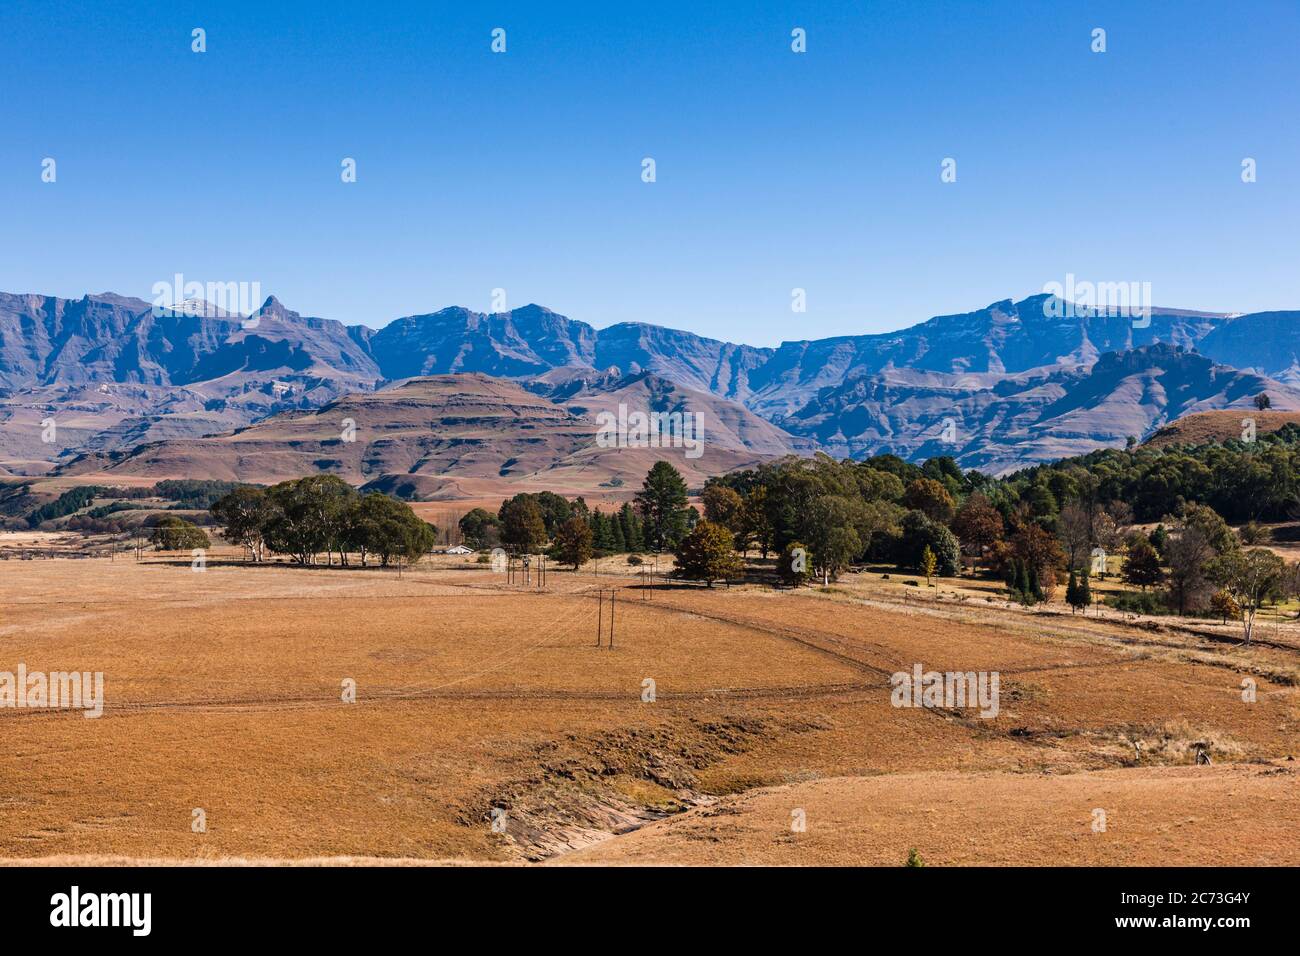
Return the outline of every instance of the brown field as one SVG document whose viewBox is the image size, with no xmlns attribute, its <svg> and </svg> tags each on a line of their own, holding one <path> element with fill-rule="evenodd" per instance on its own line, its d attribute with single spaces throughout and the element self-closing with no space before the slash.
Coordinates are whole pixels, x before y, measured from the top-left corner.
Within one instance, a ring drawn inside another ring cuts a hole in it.
<svg viewBox="0 0 1300 956">
<path fill-rule="evenodd" d="M 1257 436 L 1269 434 L 1289 423 L 1300 422 L 1300 412 L 1280 410 L 1261 411 L 1251 407 L 1210 411 L 1186 415 L 1156 431 L 1143 444 L 1150 447 L 1159 448 L 1177 444 L 1198 444 L 1242 439 L 1243 419 L 1249 418 L 1255 422 Z"/>
<path fill-rule="evenodd" d="M 0 561 L 0 671 L 104 671 L 107 702 L 100 720 L 66 712 L 0 708 L 0 857 L 11 860 L 444 862 L 901 864 L 913 846 L 929 864 L 1081 864 L 1300 863 L 1300 798 L 1293 759 L 1300 729 L 1300 631 L 1279 621 L 1253 649 L 1238 646 L 1233 628 L 1012 609 L 974 586 L 911 587 L 875 574 L 851 575 L 830 589 L 644 587 L 640 576 L 551 571 L 546 590 L 514 588 L 481 564 L 446 557 L 406 570 L 243 565 L 214 552 L 202 574 L 181 558 Z M 918 661 L 928 670 L 998 670 L 1002 710 L 986 721 L 972 711 L 891 707 L 889 675 Z M 618 587 L 614 649 L 595 647 L 598 587 Z M 807 832 L 791 832 L 792 810 L 806 812 Z M 1257 701 L 1242 701 L 1244 677 L 1257 681 Z M 357 703 L 340 700 L 345 679 L 356 681 Z M 1213 766 L 1194 765 L 1196 743 L 1207 747 Z M 493 807 L 505 810 L 505 833 L 492 832 Z M 206 813 L 206 833 L 190 829 L 195 808 Z M 1107 811 L 1106 832 L 1091 830 L 1096 808 Z M 657 700 L 642 702 L 645 679 L 654 680 Z"/>
</svg>

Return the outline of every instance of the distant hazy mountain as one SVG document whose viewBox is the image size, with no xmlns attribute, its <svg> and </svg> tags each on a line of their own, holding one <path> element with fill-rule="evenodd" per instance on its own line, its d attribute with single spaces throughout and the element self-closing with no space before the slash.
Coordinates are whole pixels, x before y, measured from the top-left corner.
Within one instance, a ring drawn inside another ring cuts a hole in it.
<svg viewBox="0 0 1300 956">
<path fill-rule="evenodd" d="M 887 451 L 911 459 L 951 454 L 964 466 L 1000 474 L 1034 462 L 1051 461 L 1104 447 L 1123 447 L 1129 435 L 1138 439 L 1186 414 L 1225 408 L 1253 409 L 1253 396 L 1267 391 L 1277 409 L 1300 410 L 1300 391 L 1275 380 L 1219 365 L 1204 356 L 1169 345 L 1159 344 L 1122 352 L 1107 353 L 1091 365 L 1049 366 L 1009 375 L 955 375 L 903 369 L 867 376 L 821 393 L 803 409 L 783 421 L 789 431 L 815 439 L 825 450 L 840 456 L 858 457 Z"/>
<path fill-rule="evenodd" d="M 1243 315 L 1218 326 L 1197 343 L 1200 351 L 1225 364 L 1255 370 L 1289 384 L 1300 385 L 1300 311 L 1276 311 Z"/>
<path fill-rule="evenodd" d="M 299 396 L 317 391 L 317 402 L 347 391 L 371 387 L 382 376 L 368 349 L 370 330 L 325 319 L 306 317 L 285 309 L 273 296 L 250 317 L 212 317 L 176 310 L 155 315 L 152 305 L 141 300 L 106 294 L 67 300 L 54 297 L 0 293 L 0 386 L 16 389 L 47 385 L 72 385 L 108 382 L 190 387 L 212 397 L 227 397 L 251 390 L 271 392 L 271 383 L 281 383 L 280 392 Z"/>
<path fill-rule="evenodd" d="M 999 469 L 1144 435 L 1187 409 L 1228 407 L 1248 401 L 1251 389 L 1266 389 L 1285 405 L 1300 382 L 1300 311 L 1237 315 L 1153 308 L 1148 321 L 1083 309 L 1061 318 L 1060 302 L 1045 295 L 997 302 L 973 312 L 936 317 L 894 333 L 784 342 L 776 349 L 734 344 L 649 324 L 624 323 L 599 330 L 535 304 L 492 315 L 457 307 L 397 319 L 378 330 L 298 315 L 272 297 L 251 317 L 228 316 L 189 306 L 158 315 L 146 301 L 107 294 L 68 300 L 49 296 L 0 294 L 0 467 L 33 474 L 78 451 L 119 452 L 161 438 L 188 439 L 244 426 L 289 410 L 307 410 L 417 376 L 475 373 L 519 381 L 551 398 L 581 382 L 571 397 L 595 408 L 626 387 L 638 402 L 667 401 L 663 388 L 677 387 L 698 405 L 709 395 L 713 414 L 748 453 L 767 454 L 769 449 L 809 450 L 812 442 L 835 454 L 860 456 L 887 449 L 913 458 L 951 451 L 966 465 Z M 52 416 L 63 427 L 55 443 L 37 438 L 39 422 Z M 957 444 L 935 441 L 945 419 L 952 419 L 965 437 Z M 101 384 L 153 389 L 109 396 L 93 391 Z M 1137 363 L 1145 369 L 1117 377 L 1117 369 Z M 1157 342 L 1185 350 L 1146 349 Z M 1209 361 L 1197 367 L 1192 349 Z"/>
</svg>

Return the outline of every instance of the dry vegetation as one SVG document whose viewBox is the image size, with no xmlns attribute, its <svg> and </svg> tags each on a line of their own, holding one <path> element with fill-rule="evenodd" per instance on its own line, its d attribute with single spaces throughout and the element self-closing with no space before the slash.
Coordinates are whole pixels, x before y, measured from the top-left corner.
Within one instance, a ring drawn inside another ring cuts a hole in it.
<svg viewBox="0 0 1300 956">
<path fill-rule="evenodd" d="M 1300 863 L 1293 834 L 1300 818 L 1295 773 L 1298 641 L 1288 630 L 1250 650 L 1193 628 L 1004 606 L 946 581 L 924 590 L 871 574 L 848 575 L 831 590 L 641 588 L 639 577 L 552 572 L 545 592 L 514 588 L 473 560 L 442 558 L 407 571 L 246 566 L 215 553 L 201 575 L 180 559 L 0 562 L 0 669 L 104 671 L 108 698 L 103 717 L 0 708 L 0 857 L 27 859 L 444 861 L 902 863 L 912 845 L 931 863 Z M 991 721 L 968 712 L 891 708 L 888 675 L 920 661 L 928 669 L 1001 671 L 1002 713 Z M 614 650 L 595 647 L 596 588 L 620 585 Z M 1256 703 L 1243 703 L 1240 682 L 1249 674 L 1259 683 Z M 807 833 L 790 831 L 793 808 L 807 811 Z M 1108 812 L 1107 833 L 1092 833 L 1093 809 Z M 206 811 L 207 833 L 191 832 L 192 809 Z M 492 832 L 492 808 L 506 809 L 506 833 Z M 356 680 L 357 704 L 340 700 L 344 679 Z M 1195 744 L 1206 745 L 1214 765 L 1195 766 Z M 644 679 L 654 680 L 658 699 L 642 702 Z"/>
</svg>

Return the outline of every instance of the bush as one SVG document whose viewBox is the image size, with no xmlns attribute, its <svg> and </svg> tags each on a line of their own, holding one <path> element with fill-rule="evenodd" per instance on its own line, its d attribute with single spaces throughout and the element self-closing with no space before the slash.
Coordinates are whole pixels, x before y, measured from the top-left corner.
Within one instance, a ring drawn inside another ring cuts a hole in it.
<svg viewBox="0 0 1300 956">
<path fill-rule="evenodd" d="M 210 547 L 210 541 L 206 533 L 193 524 L 178 517 L 169 515 L 160 518 L 154 527 L 150 539 L 157 550 L 166 551 L 205 549 Z"/>
<path fill-rule="evenodd" d="M 792 541 L 783 550 L 778 560 L 777 567 L 777 573 L 782 583 L 789 587 L 799 587 L 807 581 L 810 575 L 807 565 L 807 551 L 804 545 L 797 541 Z"/>
<path fill-rule="evenodd" d="M 1161 596 L 1152 592 L 1125 592 L 1107 598 L 1105 602 L 1107 606 L 1123 612 L 1152 615 L 1161 615 L 1171 613 Z"/>
</svg>

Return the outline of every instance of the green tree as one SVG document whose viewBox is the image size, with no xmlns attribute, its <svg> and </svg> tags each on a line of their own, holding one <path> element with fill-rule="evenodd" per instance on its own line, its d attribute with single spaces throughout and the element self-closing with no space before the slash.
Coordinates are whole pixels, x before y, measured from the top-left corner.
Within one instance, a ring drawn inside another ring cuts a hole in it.
<svg viewBox="0 0 1300 956">
<path fill-rule="evenodd" d="M 352 503 L 348 517 L 348 529 L 344 536 L 347 546 L 360 551 L 364 566 L 368 553 L 379 557 L 381 566 L 386 567 L 396 558 L 402 558 L 411 563 L 416 562 L 436 542 L 436 529 L 416 515 L 408 504 L 381 493 L 370 493 Z"/>
<path fill-rule="evenodd" d="M 503 503 L 499 513 L 501 525 L 500 532 L 502 541 L 524 553 L 533 553 L 541 551 L 547 540 L 546 526 L 540 509 L 534 496 L 521 494 Z"/>
<path fill-rule="evenodd" d="M 205 549 L 210 547 L 210 541 L 206 533 L 192 523 L 174 515 L 165 515 L 159 519 L 153 528 L 150 539 L 157 551 L 168 551 Z"/>
<path fill-rule="evenodd" d="M 1225 588 L 1241 610 L 1244 632 L 1244 643 L 1250 646 L 1256 614 L 1262 605 L 1279 594 L 1287 566 L 1282 558 L 1270 550 L 1262 548 L 1254 548 L 1244 552 L 1238 551 L 1222 556 L 1217 563 L 1217 573 Z"/>
<path fill-rule="evenodd" d="M 500 522 L 498 517 L 485 509 L 476 506 L 459 520 L 459 529 L 466 544 L 476 550 L 491 546 L 499 538 L 498 531 Z"/>
<path fill-rule="evenodd" d="M 602 555 L 614 552 L 614 539 L 610 519 L 597 508 L 591 514 L 590 522 L 593 534 L 594 549 Z"/>
<path fill-rule="evenodd" d="M 635 553 L 645 550 L 645 546 L 642 534 L 642 528 L 640 519 L 630 503 L 624 503 L 618 514 L 622 529 L 625 546 L 627 551 Z"/>
<path fill-rule="evenodd" d="M 1085 567 L 1077 577 L 1074 569 L 1070 569 L 1066 593 L 1066 602 L 1072 607 L 1072 613 L 1082 610 L 1086 611 L 1092 600 L 1090 590 L 1088 569 Z"/>
<path fill-rule="evenodd" d="M 863 554 L 866 546 L 856 528 L 864 506 L 861 502 L 847 496 L 823 495 L 814 499 L 799 522 L 801 531 L 808 544 L 814 568 L 825 584 L 836 577 Z"/>
<path fill-rule="evenodd" d="M 265 559 L 264 531 L 276 514 L 265 489 L 241 485 L 213 503 L 209 510 L 213 517 L 224 529 L 224 537 L 233 544 L 248 547 L 255 563 Z"/>
<path fill-rule="evenodd" d="M 637 507 L 643 519 L 643 533 L 650 548 L 655 551 L 674 550 L 688 530 L 687 487 L 681 475 L 669 462 L 660 460 L 648 472 L 641 491 L 636 496 Z"/>
<path fill-rule="evenodd" d="M 705 580 L 711 588 L 715 580 L 724 579 L 738 572 L 741 567 L 740 559 L 734 554 L 732 533 L 725 526 L 702 520 L 680 542 L 675 552 L 677 566 L 674 573 L 678 576 L 690 580 Z"/>
<path fill-rule="evenodd" d="M 550 491 L 542 491 L 533 496 L 537 504 L 542 516 L 547 535 L 551 536 L 559 526 L 569 519 L 573 513 L 572 505 L 565 498 Z"/>
<path fill-rule="evenodd" d="M 571 564 L 575 571 L 593 556 L 593 536 L 590 524 L 581 518 L 576 516 L 569 519 L 556 530 L 552 553 L 556 560 Z"/>
<path fill-rule="evenodd" d="M 264 530 L 266 545 L 274 552 L 292 555 L 298 563 L 304 565 L 311 563 L 320 551 L 332 549 L 340 544 L 346 531 L 351 502 L 356 498 L 356 491 L 336 476 L 319 475 L 278 483 L 267 490 L 268 499 L 274 509 L 273 516 Z"/>
<path fill-rule="evenodd" d="M 810 578 L 809 562 L 807 549 L 801 542 L 792 541 L 783 550 L 777 561 L 777 572 L 780 579 L 787 587 L 799 587 Z"/>
<path fill-rule="evenodd" d="M 956 538 L 945 526 L 932 521 L 919 511 L 910 511 L 902 518 L 899 545 L 898 562 L 901 567 L 921 570 L 924 550 L 928 545 L 937 560 L 937 572 L 940 576 L 949 577 L 957 576 L 960 572 L 960 550 Z"/>
</svg>

